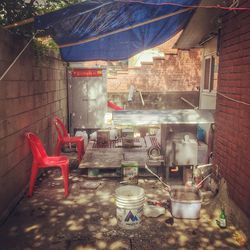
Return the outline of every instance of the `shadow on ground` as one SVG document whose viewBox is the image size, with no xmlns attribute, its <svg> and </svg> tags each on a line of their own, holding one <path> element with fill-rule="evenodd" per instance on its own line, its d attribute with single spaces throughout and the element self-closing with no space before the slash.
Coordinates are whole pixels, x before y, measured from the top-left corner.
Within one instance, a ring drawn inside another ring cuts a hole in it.
<svg viewBox="0 0 250 250">
<path fill-rule="evenodd" d="M 63 195 L 63 183 L 60 171 L 55 169 L 44 172 L 37 182 L 33 196 L 29 198 L 24 197 L 23 199 L 9 218 L 0 228 L 0 250 L 17 249 L 45 249 L 72 250 L 95 249 L 100 250 L 104 249 L 119 250 L 125 249 L 152 250 L 168 249 L 172 250 L 177 249 L 205 249 L 209 250 L 234 249 L 248 249 L 239 247 L 233 238 L 233 233 L 238 229 L 233 225 L 229 224 L 226 229 L 221 229 L 215 224 L 219 214 L 219 208 L 215 199 L 208 205 L 201 210 L 201 218 L 198 220 L 186 220 L 174 219 L 173 224 L 166 223 L 167 219 L 172 218 L 169 212 L 157 218 L 143 218 L 142 224 L 140 228 L 136 230 L 123 230 L 117 225 L 116 214 L 116 208 L 114 196 L 115 189 L 120 185 L 118 180 L 113 179 L 105 180 L 97 180 L 102 183 L 95 189 L 86 189 L 83 186 L 87 179 L 78 174 L 76 166 L 71 169 L 70 182 L 70 195 L 65 199 Z M 161 185 L 153 179 L 149 180 L 141 179 L 138 185 L 144 188 L 148 199 L 166 200 L 168 195 Z"/>
</svg>

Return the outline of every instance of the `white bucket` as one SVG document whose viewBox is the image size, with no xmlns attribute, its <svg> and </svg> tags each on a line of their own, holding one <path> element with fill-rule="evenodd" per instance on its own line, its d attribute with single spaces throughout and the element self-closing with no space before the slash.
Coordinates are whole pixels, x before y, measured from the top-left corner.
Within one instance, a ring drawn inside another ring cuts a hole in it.
<svg viewBox="0 0 250 250">
<path fill-rule="evenodd" d="M 131 185 L 128 185 L 117 188 L 115 192 L 116 198 L 116 205 L 117 207 L 116 212 L 118 224 L 121 228 L 128 229 L 135 229 L 139 227 L 141 223 L 143 212 L 143 208 L 145 197 L 144 189 L 140 187 Z"/>
</svg>

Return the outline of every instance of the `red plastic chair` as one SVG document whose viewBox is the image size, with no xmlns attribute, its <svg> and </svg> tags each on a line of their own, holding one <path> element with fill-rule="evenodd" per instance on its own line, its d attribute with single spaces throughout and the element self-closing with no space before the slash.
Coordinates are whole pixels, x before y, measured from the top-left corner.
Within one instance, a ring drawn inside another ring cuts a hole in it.
<svg viewBox="0 0 250 250">
<path fill-rule="evenodd" d="M 64 125 L 62 121 L 57 117 L 56 118 L 55 116 L 54 121 L 58 136 L 57 138 L 57 142 L 55 148 L 55 155 L 60 155 L 62 146 L 66 144 L 67 145 L 72 144 L 76 144 L 78 159 L 79 163 L 80 162 L 84 153 L 84 139 L 81 137 L 75 137 L 77 136 L 71 137 L 69 136 L 67 130 Z"/>
<path fill-rule="evenodd" d="M 25 135 L 29 143 L 33 156 L 33 160 L 31 173 L 30 180 L 28 196 L 32 196 L 34 186 L 38 172 L 39 168 L 58 167 L 62 168 L 61 169 L 64 180 L 64 190 L 65 198 L 68 194 L 68 190 L 69 166 L 69 161 L 67 157 L 65 156 L 48 156 L 40 139 L 34 134 L 30 132 L 25 133 Z"/>
</svg>

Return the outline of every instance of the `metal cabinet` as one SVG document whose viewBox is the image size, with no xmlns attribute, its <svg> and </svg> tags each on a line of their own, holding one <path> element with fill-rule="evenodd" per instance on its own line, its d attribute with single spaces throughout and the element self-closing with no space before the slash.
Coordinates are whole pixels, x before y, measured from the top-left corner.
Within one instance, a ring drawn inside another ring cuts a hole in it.
<svg viewBox="0 0 250 250">
<path fill-rule="evenodd" d="M 71 134 L 75 129 L 92 128 L 102 128 L 104 125 L 104 118 L 107 111 L 107 106 L 106 73 L 106 69 L 102 68 L 94 68 L 90 69 L 82 68 L 78 68 L 69 70 L 68 98 L 69 108 L 70 128 Z"/>
</svg>

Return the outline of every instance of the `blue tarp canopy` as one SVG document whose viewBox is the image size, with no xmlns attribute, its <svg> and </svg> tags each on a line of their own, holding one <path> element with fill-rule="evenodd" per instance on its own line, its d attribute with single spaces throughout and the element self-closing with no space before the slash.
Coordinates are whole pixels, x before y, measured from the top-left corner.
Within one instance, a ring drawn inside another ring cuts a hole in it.
<svg viewBox="0 0 250 250">
<path fill-rule="evenodd" d="M 154 47 L 164 42 L 170 38 L 183 28 L 193 13 L 193 8 L 186 8 L 185 6 L 197 5 L 200 0 L 170 0 L 167 2 L 163 0 L 140 0 L 136 1 L 124 0 L 88 0 L 81 3 L 73 5 L 63 9 L 40 16 L 35 17 L 35 28 L 38 30 L 44 30 L 52 36 L 55 41 L 59 46 L 62 57 L 65 61 L 72 62 L 94 60 L 121 60 L 126 59 L 143 50 Z M 177 6 L 171 5 L 171 3 L 183 5 L 183 6 Z"/>
</svg>

